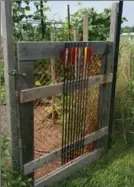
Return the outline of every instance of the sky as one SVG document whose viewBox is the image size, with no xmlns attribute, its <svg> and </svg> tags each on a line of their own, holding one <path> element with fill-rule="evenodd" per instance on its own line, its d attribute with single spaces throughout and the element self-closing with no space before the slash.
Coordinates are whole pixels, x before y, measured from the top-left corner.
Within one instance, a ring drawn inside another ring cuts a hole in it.
<svg viewBox="0 0 134 187">
<path fill-rule="evenodd" d="M 67 15 L 67 6 L 69 3 L 70 7 L 70 12 L 72 13 L 76 11 L 81 7 L 81 8 L 90 7 L 88 8 L 94 7 L 98 12 L 102 12 L 104 9 L 105 8 L 110 8 L 112 3 L 116 1 L 48 1 L 47 3 L 51 10 L 47 14 L 49 19 L 54 19 L 54 18 L 58 20 L 60 19 L 64 21 L 64 20 Z M 133 17 L 134 13 L 134 1 L 125 1 L 124 3 L 123 12 L 123 16 L 127 18 L 128 20 L 128 22 L 124 23 L 123 27 L 124 26 L 132 26 L 134 25 L 134 21 Z M 79 7 L 78 2 L 81 2 L 81 4 Z"/>
</svg>

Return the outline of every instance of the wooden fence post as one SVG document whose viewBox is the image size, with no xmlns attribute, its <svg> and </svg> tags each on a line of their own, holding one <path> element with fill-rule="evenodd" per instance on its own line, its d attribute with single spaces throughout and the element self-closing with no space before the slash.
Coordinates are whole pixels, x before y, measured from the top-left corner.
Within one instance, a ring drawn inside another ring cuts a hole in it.
<svg viewBox="0 0 134 187">
<path fill-rule="evenodd" d="M 110 104 L 111 93 L 112 83 L 106 83 L 108 84 L 104 84 L 99 87 L 99 118 L 98 122 L 99 126 L 99 128 L 102 128 L 108 126 L 109 122 Z M 106 55 L 105 53 L 102 57 L 101 63 L 101 75 L 106 75 L 110 73 L 112 73 L 113 65 L 113 45 L 108 45 L 106 49 Z M 101 144 L 105 145 L 105 151 L 106 151 L 108 147 L 107 144 L 108 140 L 107 137 L 103 137 L 101 142 L 99 139 L 98 146 L 99 147 L 103 146 Z"/>
<path fill-rule="evenodd" d="M 109 130 L 108 138 L 106 141 L 106 150 L 108 147 L 109 139 L 111 128 L 110 114 L 111 110 L 112 88 L 113 90 L 112 85 L 114 83 L 107 83 L 109 84 L 101 85 L 100 88 L 100 93 L 99 110 L 99 127 L 101 128 L 108 125 L 109 126 L 108 130 Z M 110 45 L 106 51 L 106 53 L 110 53 L 109 54 L 105 54 L 102 58 L 101 74 L 106 75 L 104 74 L 112 73 L 113 71 L 114 66 L 115 62 L 114 60 L 115 50 L 115 34 L 117 25 L 117 21 L 119 5 L 118 3 L 113 3 L 112 8 L 111 17 L 110 32 L 110 36 L 109 40 L 112 41 L 113 41 L 113 45 L 111 48 Z M 100 146 L 99 143 L 98 145 Z"/>
<path fill-rule="evenodd" d="M 88 14 L 84 14 L 83 19 L 83 41 L 88 41 Z"/>
<path fill-rule="evenodd" d="M 13 51 L 13 42 L 12 23 L 12 17 L 11 6 L 12 2 L 8 0 L 9 1 L 2 1 L 2 26 L 3 42 L 4 62 L 5 76 L 6 96 L 6 103 L 8 118 L 8 125 L 11 131 L 12 143 L 12 150 L 13 166 L 16 171 L 20 171 L 21 159 L 21 147 L 20 130 L 18 106 L 18 99 L 16 95 L 17 94 L 16 89 L 16 82 L 15 75 L 12 74 L 12 71 L 15 69 L 16 65 L 14 58 Z"/>
<path fill-rule="evenodd" d="M 113 119 L 114 109 L 115 93 L 116 82 L 117 76 L 118 59 L 119 48 L 120 38 L 121 24 L 122 18 L 123 2 L 123 1 L 118 2 L 120 3 L 113 3 L 112 8 L 111 20 L 110 31 L 110 41 L 113 41 L 114 43 L 113 60 L 113 78 L 111 94 L 110 108 L 109 125 L 109 143 L 111 142 L 112 132 Z"/>
<path fill-rule="evenodd" d="M 23 103 L 23 104 L 19 102 L 19 106 L 20 122 L 20 130 L 22 145 L 22 166 L 27 163 L 33 160 L 34 158 L 34 113 L 33 102 Z M 18 58 L 18 71 L 19 75 L 18 80 L 18 87 L 17 87 L 19 94 L 19 98 L 20 96 L 20 91 L 24 89 L 33 88 L 34 86 L 33 66 L 33 62 L 29 61 L 20 61 Z M 35 173 L 30 173 L 32 174 L 28 175 L 29 178 L 33 178 L 33 174 Z"/>
</svg>

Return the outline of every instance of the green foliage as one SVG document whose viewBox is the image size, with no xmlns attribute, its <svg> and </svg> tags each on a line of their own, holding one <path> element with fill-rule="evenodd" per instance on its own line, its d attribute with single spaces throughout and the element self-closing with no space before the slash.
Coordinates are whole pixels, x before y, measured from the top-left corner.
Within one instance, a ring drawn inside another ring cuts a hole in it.
<svg viewBox="0 0 134 187">
<path fill-rule="evenodd" d="M 0 66 L 0 75 L 1 81 L 1 85 L 4 85 L 4 64 L 1 63 Z"/>
<path fill-rule="evenodd" d="M 126 26 L 122 28 L 122 32 L 125 33 L 129 33 L 134 32 L 134 26 L 130 27 L 128 26 Z"/>
<path fill-rule="evenodd" d="M 1 63 L 0 66 L 0 71 L 1 85 L 1 95 L 0 93 L 1 100 L 1 104 L 5 104 L 5 84 L 4 86 L 5 81 L 4 76 L 4 64 Z"/>
<path fill-rule="evenodd" d="M 25 41 L 29 40 L 30 41 L 37 40 L 41 40 L 42 39 L 42 32 L 44 29 L 44 37 L 43 39 L 47 40 L 50 39 L 50 25 L 47 21 L 47 17 L 45 13 L 50 10 L 48 6 L 47 7 L 46 2 L 43 2 L 42 7 L 41 6 L 40 2 L 34 2 L 34 5 L 36 9 L 34 13 L 32 15 L 31 12 L 31 7 L 30 2 L 29 0 L 22 2 L 13 0 L 12 9 L 13 14 L 12 19 L 13 17 L 13 32 L 15 41 Z M 40 21 L 43 20 L 43 26 L 42 23 L 37 24 L 33 24 L 34 22 L 35 21 Z M 28 22 L 28 20 L 33 20 L 33 23 L 32 22 Z M 41 9 L 43 13 L 41 16 Z"/>
<path fill-rule="evenodd" d="M 2 136 L 1 134 L 1 140 L 0 138 L 1 144 L 1 167 L 2 179 L 2 183 L 3 187 L 32 187 L 32 183 L 31 185 L 32 180 L 30 179 L 28 179 L 14 171 L 11 166 L 11 156 L 9 147 L 11 142 L 11 141 L 8 135 L 3 134 Z"/>
<path fill-rule="evenodd" d="M 5 85 L 1 86 L 1 104 L 5 105 L 6 103 L 6 97 L 5 86 L 3 86 Z"/>
<path fill-rule="evenodd" d="M 24 5 L 22 5 L 22 1 L 17 1 L 13 0 L 12 5 L 12 11 L 13 27 L 13 32 L 15 41 L 22 40 L 24 39 L 23 32 L 24 32 L 29 29 L 29 25 L 26 23 L 25 22 L 24 27 L 24 29 L 22 24 L 20 24 L 23 20 L 27 20 L 27 19 L 31 18 L 31 15 L 27 13 L 30 11 L 29 1 L 24 1 L 24 3 L 23 1 Z"/>
<path fill-rule="evenodd" d="M 80 9 L 73 14 L 71 16 L 71 27 L 73 31 L 74 29 L 80 34 L 82 41 L 83 29 L 83 15 L 86 14 L 88 15 L 88 36 L 89 36 L 88 40 L 92 41 L 92 40 L 96 41 L 105 40 L 109 37 L 110 25 L 110 16 L 111 10 L 109 9 L 103 9 L 105 10 L 101 13 L 99 13 L 93 8 L 82 8 L 84 9 Z M 66 19 L 64 26 L 61 31 L 57 33 L 57 36 L 59 40 L 68 40 L 68 20 Z M 127 21 L 125 17 L 124 19 L 123 17 L 122 22 Z M 72 32 L 71 36 L 71 40 L 73 40 L 73 32 Z"/>
<path fill-rule="evenodd" d="M 100 13 L 96 13 L 98 12 L 93 8 L 84 8 L 79 10 L 75 13 L 72 15 L 71 20 L 71 25 L 82 34 L 83 32 L 83 16 L 85 13 L 88 14 L 88 28 L 89 40 L 106 40 L 108 36 L 109 32 L 110 24 L 110 11 L 109 9 L 105 9 L 104 12 Z"/>
</svg>

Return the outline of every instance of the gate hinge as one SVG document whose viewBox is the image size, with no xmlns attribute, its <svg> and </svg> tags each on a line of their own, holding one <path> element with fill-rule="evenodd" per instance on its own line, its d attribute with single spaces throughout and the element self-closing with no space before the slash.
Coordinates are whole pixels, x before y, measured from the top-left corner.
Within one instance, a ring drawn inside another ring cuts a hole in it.
<svg viewBox="0 0 134 187">
<path fill-rule="evenodd" d="M 18 73 L 17 70 L 13 69 L 15 70 L 13 70 L 10 72 L 8 73 L 13 76 L 18 75 L 24 77 L 28 76 L 27 75 L 26 73 Z"/>
</svg>

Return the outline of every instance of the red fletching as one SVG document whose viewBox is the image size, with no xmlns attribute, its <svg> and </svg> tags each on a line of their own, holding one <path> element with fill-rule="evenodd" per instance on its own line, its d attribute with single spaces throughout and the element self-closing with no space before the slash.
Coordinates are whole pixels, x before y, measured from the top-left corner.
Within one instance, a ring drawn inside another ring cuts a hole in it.
<svg viewBox="0 0 134 187">
<path fill-rule="evenodd" d="M 71 64 L 75 64 L 75 48 L 71 48 Z"/>
<path fill-rule="evenodd" d="M 65 63 L 66 50 L 66 48 L 65 48 L 61 50 L 60 54 L 62 62 L 63 63 Z"/>
<path fill-rule="evenodd" d="M 93 56 L 93 48 L 92 47 L 88 47 L 87 50 L 87 61 L 90 61 L 92 56 Z"/>
<path fill-rule="evenodd" d="M 68 59 L 67 64 L 71 64 L 71 48 L 68 48 Z"/>
<path fill-rule="evenodd" d="M 65 62 L 66 58 L 66 50 L 68 50 L 68 56 L 66 64 L 67 63 L 68 64 L 75 64 L 75 59 L 77 58 L 76 54 L 77 56 L 77 48 L 73 47 L 71 48 L 69 48 L 65 49 L 67 48 L 62 49 L 60 53 L 61 57 L 62 63 L 65 63 Z M 88 47 L 87 50 L 87 59 L 86 57 L 87 61 L 88 63 L 90 61 L 92 56 L 93 56 L 93 48 L 92 47 Z"/>
</svg>

